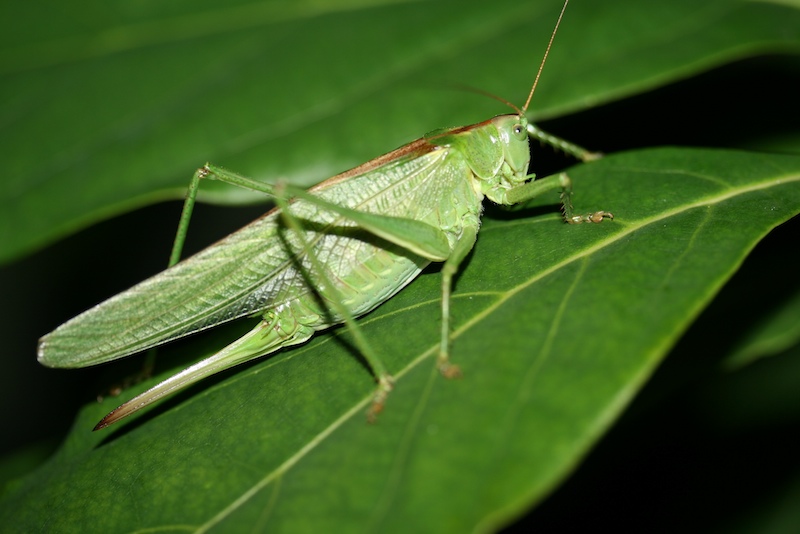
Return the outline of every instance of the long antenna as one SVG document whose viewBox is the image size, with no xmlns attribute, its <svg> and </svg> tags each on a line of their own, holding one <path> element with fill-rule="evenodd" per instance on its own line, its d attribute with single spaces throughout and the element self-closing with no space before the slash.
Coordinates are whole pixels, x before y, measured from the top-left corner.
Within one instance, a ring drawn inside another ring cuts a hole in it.
<svg viewBox="0 0 800 534">
<path fill-rule="evenodd" d="M 557 31 L 560 24 L 569 0 L 565 0 L 562 9 L 560 13 L 546 49 L 534 81 L 530 92 L 520 114 L 521 116 L 526 111 L 536 88 L 541 74 L 549 53 Z"/>
</svg>

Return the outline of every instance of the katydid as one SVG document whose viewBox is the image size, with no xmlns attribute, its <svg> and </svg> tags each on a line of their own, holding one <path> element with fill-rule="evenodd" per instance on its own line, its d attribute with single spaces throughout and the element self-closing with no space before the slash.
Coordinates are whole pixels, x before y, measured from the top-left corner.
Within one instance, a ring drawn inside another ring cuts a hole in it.
<svg viewBox="0 0 800 534">
<path fill-rule="evenodd" d="M 567 4 L 566 0 L 525 104 L 513 113 L 468 126 L 436 131 L 391 152 L 327 180 L 305 192 L 285 185 L 270 186 L 208 164 L 195 172 L 184 207 L 169 268 L 81 314 L 40 339 L 38 361 L 49 367 L 76 368 L 112 361 L 239 318 L 261 316 L 257 327 L 215 354 L 191 366 L 110 412 L 94 429 L 100 429 L 210 375 L 287 347 L 305 342 L 316 332 L 344 322 L 354 336 L 355 344 L 379 384 L 368 413 L 370 420 L 380 412 L 393 385 L 392 377 L 362 333 L 354 318 L 367 314 L 406 286 L 431 262 L 442 262 L 442 317 L 437 366 L 445 377 L 459 376 L 459 369 L 449 358 L 449 306 L 453 276 L 477 239 L 484 196 L 501 205 L 515 204 L 560 188 L 564 219 L 569 223 L 598 222 L 614 216 L 604 210 L 584 215 L 572 214 L 570 180 L 564 173 L 537 180 L 529 173 L 529 138 L 539 139 L 586 161 L 596 155 L 539 130 L 524 117 Z M 200 180 L 214 179 L 265 193 L 275 200 L 277 207 L 248 225 L 186 260 L 178 262 Z"/>
</svg>

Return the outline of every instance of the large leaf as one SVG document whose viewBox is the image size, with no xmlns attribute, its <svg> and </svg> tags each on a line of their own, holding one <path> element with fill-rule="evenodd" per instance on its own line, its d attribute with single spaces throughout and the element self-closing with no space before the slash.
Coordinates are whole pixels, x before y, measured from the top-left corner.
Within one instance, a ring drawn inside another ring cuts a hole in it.
<svg viewBox="0 0 800 534">
<path fill-rule="evenodd" d="M 455 358 L 465 367 L 466 379 L 453 384 L 436 377 L 428 359 L 408 369 L 377 428 L 367 427 L 358 409 L 328 436 L 302 450 L 336 416 L 366 397 L 372 385 L 366 369 L 340 347 L 345 332 L 206 382 L 106 436 L 92 436 L 86 429 L 122 398 L 85 408 L 58 454 L 40 472 L 10 487 L 0 507 L 0 524 L 27 530 L 131 531 L 138 525 L 205 521 L 237 500 L 259 508 L 259 496 L 245 493 L 290 457 L 273 507 L 260 509 L 270 520 L 247 522 L 245 530 L 269 528 L 301 506 L 311 524 L 364 527 L 362 511 L 391 519 L 413 510 L 419 528 L 464 530 L 491 511 L 500 522 L 539 501 L 574 467 L 670 344 L 737 263 L 729 255 L 697 279 L 675 266 L 681 285 L 649 286 L 650 277 L 608 278 L 609 288 L 587 290 L 588 275 L 616 267 L 652 267 L 651 247 L 663 247 L 667 265 L 699 261 L 693 250 L 676 258 L 668 253 L 685 242 L 692 225 L 645 229 L 633 226 L 625 252 L 595 268 L 604 240 L 641 218 L 620 206 L 658 211 L 685 204 L 681 174 L 701 167 L 720 177 L 747 175 L 776 193 L 781 170 L 765 170 L 786 159 L 727 153 L 659 159 L 645 153 L 622 155 L 575 171 L 579 207 L 615 210 L 619 220 L 599 227 L 571 228 L 558 224 L 553 209 L 507 214 L 490 210 L 478 246 L 457 286 Z M 463 82 L 521 103 L 560 5 L 556 2 L 482 2 L 340 3 L 333 9 L 315 3 L 97 3 L 93 5 L 6 3 L 0 6 L 6 24 L 0 49 L 4 174 L 0 215 L 0 257 L 13 258 L 78 227 L 157 198 L 181 195 L 192 169 L 207 160 L 265 179 L 286 175 L 306 184 L 375 156 L 436 127 L 470 123 L 503 111 L 494 101 L 436 86 Z M 703 395 L 686 395 L 682 385 L 703 380 L 726 356 L 754 358 L 796 343 L 796 220 L 770 235 L 679 343 L 627 416 L 540 512 L 552 514 L 559 501 L 568 519 L 578 507 L 593 519 L 612 525 L 663 525 L 665 515 L 682 529 L 699 513 L 713 513 L 708 497 L 715 494 L 727 523 L 768 528 L 770 519 L 749 514 L 748 498 L 792 500 L 790 473 L 796 455 L 776 422 L 798 422 L 796 347 L 731 374 L 727 393 L 712 384 Z M 618 99 L 751 55 L 797 51 L 797 1 L 751 2 L 736 0 L 642 2 L 571 2 L 530 112 L 540 119 Z M 140 363 L 128 359 L 101 369 L 64 372 L 36 369 L 34 339 L 67 318 L 163 267 L 179 206 L 153 207 L 104 223 L 0 271 L 4 358 L 2 397 L 5 447 L 60 432 L 70 421 L 75 395 L 87 400 Z M 675 143 L 798 151 L 797 58 L 777 56 L 740 62 L 656 91 L 553 122 L 554 130 L 602 151 Z M 363 322 L 396 371 L 435 342 L 438 275 L 432 271 Z M 707 255 L 731 239 L 746 247 L 789 210 L 744 210 L 716 233 Z M 236 336 L 244 324 L 165 349 L 159 361 L 162 377 Z M 263 211 L 238 209 L 199 213 L 189 237 L 205 245 Z M 529 397 L 536 405 L 507 401 L 503 412 L 485 398 L 515 391 L 503 379 L 541 365 Z M 706 398 L 720 420 L 748 419 L 749 436 L 737 431 L 709 440 L 713 417 L 685 429 L 675 425 L 708 408 L 697 397 Z M 47 449 L 26 447 L 24 453 L 6 457 L 0 467 L 4 478 L 25 471 Z M 560 286 L 592 243 L 598 244 L 559 316 Z M 650 355 L 627 351 L 647 342 L 660 313 L 661 345 Z M 562 331 L 544 362 L 541 333 L 549 324 Z M 396 429 L 407 416 L 424 425 L 426 434 Z M 710 451 L 692 465 L 678 452 L 687 448 Z M 243 198 L 229 188 L 206 195 L 233 202 Z M 618 162 L 646 170 L 632 184 Z M 500 450 L 504 429 L 512 429 L 508 462 Z M 560 258 L 567 263 L 537 281 L 534 277 Z M 420 375 L 428 372 L 430 396 L 419 396 Z M 38 371 L 33 381 L 18 378 L 16 366 Z M 605 468 L 595 480 L 580 475 L 599 463 Z M 678 412 L 652 411 L 654 396 Z M 611 189 L 591 192 L 593 184 L 619 180 Z M 648 438 L 625 442 L 633 426 Z M 791 204 L 796 187 L 774 198 Z M 734 460 L 711 470 L 723 451 Z M 603 299 L 623 300 L 608 314 Z M 599 322 L 617 337 L 595 335 Z M 321 469 L 319 461 L 345 450 Z M 669 514 L 652 514 L 655 503 Z M 620 480 L 627 470 L 640 478 Z M 796 177 L 795 163 L 783 167 Z"/>
<path fill-rule="evenodd" d="M 379 155 L 434 128 L 472 123 L 503 110 L 493 101 L 439 86 L 465 83 L 522 103 L 560 6 L 560 0 L 467 2 L 461 0 L 417 2 L 351 0 L 337 3 L 301 2 L 84 2 L 80 4 L 4 2 L 0 18 L 10 22 L 0 38 L 0 123 L 3 129 L 4 178 L 0 185 L 0 261 L 7 261 L 105 217 L 154 201 L 182 196 L 192 170 L 208 160 L 261 179 L 287 177 L 306 185 Z M 606 0 L 602 2 L 572 2 L 531 108 L 537 118 L 558 115 L 655 87 L 722 63 L 760 53 L 798 49 L 800 14 L 790 7 L 737 0 L 640 2 L 628 0 Z M 216 196 L 231 201 L 253 198 L 227 188 Z"/>
<path fill-rule="evenodd" d="M 465 372 L 462 380 L 448 381 L 437 375 L 432 362 L 437 340 L 439 273 L 429 272 L 360 323 L 399 380 L 378 425 L 366 424 L 364 413 L 374 386 L 370 375 L 349 350 L 347 333 L 340 329 L 318 337 L 306 345 L 227 374 L 216 382 L 206 383 L 104 433 L 90 433 L 93 423 L 121 399 L 90 405 L 81 412 L 67 441 L 45 466 L 10 488 L 1 504 L 0 523 L 23 530 L 119 532 L 137 530 L 306 531 L 457 532 L 488 529 L 505 522 L 548 494 L 576 465 L 627 404 L 679 336 L 770 229 L 800 212 L 800 157 L 692 149 L 656 149 L 615 155 L 571 170 L 581 209 L 612 209 L 618 218 L 600 225 L 562 225 L 548 198 L 526 211 L 486 218 L 477 246 L 456 286 L 453 355 Z M 206 337 L 183 346 L 190 353 L 222 341 Z M 126 399 L 149 385 L 144 383 L 122 394 Z M 176 351 L 163 351 L 162 363 Z"/>
</svg>

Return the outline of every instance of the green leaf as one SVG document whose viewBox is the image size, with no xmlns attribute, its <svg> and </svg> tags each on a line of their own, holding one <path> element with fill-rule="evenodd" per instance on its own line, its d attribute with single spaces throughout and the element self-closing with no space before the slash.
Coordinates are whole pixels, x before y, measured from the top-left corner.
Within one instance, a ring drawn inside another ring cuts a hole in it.
<svg viewBox="0 0 800 534">
<path fill-rule="evenodd" d="M 195 168 L 208 161 L 260 179 L 287 178 L 306 186 L 382 154 L 435 128 L 468 124 L 505 111 L 497 102 L 448 88 L 446 84 L 468 84 L 521 104 L 526 95 L 560 7 L 560 0 L 471 2 L 458 0 L 418 2 L 352 0 L 325 4 L 308 0 L 288 2 L 84 2 L 78 5 L 7 2 L 0 9 L 0 18 L 11 22 L 0 37 L 0 114 L 3 131 L 4 178 L 0 183 L 0 261 L 9 261 L 101 219 L 162 199 L 181 197 Z M 721 64 L 762 53 L 796 51 L 800 42 L 800 13 L 791 7 L 739 0 L 637 2 L 628 0 L 570 4 L 530 111 L 535 118 L 551 117 L 645 91 Z M 210 187 L 206 197 L 229 202 L 254 201 L 253 195 Z"/>
<path fill-rule="evenodd" d="M 66 442 L 46 465 L 8 489 L 0 506 L 0 522 L 24 530 L 115 532 L 137 530 L 309 531 L 454 532 L 493 530 L 537 502 L 570 473 L 621 412 L 683 332 L 765 234 L 800 211 L 800 156 L 767 155 L 737 151 L 666 148 L 621 153 L 571 170 L 578 210 L 613 210 L 617 219 L 598 225 L 567 226 L 560 222 L 553 199 L 543 199 L 522 213 L 488 215 L 477 245 L 457 283 L 454 302 L 453 356 L 465 372 L 462 380 L 446 381 L 435 372 L 440 274 L 430 271 L 360 322 L 398 380 L 378 424 L 367 425 L 364 413 L 374 387 L 372 377 L 349 349 L 347 333 L 341 329 L 317 337 L 311 342 L 200 385 L 102 434 L 89 431 L 102 414 L 153 383 L 133 387 L 121 397 L 85 407 Z M 182 345 L 188 352 L 208 351 L 236 334 L 227 329 Z M 172 351 L 167 348 L 159 361 L 167 365 Z M 161 371 L 160 379 L 177 369 Z"/>
<path fill-rule="evenodd" d="M 365 367 L 343 344 L 349 334 L 339 329 L 308 344 L 211 379 L 102 435 L 87 430 L 110 409 L 154 382 L 143 383 L 97 405 L 91 398 L 141 365 L 135 358 L 98 369 L 65 372 L 41 369 L 34 360 L 35 338 L 81 310 L 164 267 L 179 206 L 153 207 L 100 224 L 0 271 L 4 364 L 0 389 L 6 450 L 65 431 L 77 396 L 85 406 L 59 452 L 29 477 L 6 484 L 0 506 L 0 522 L 6 530 L 127 532 L 153 525 L 165 531 L 194 530 L 224 512 L 218 530 L 318 529 L 456 531 L 490 529 L 522 514 L 566 481 L 531 517 L 534 527 L 549 524 L 560 502 L 562 519 L 595 504 L 589 525 L 652 524 L 663 531 L 664 514 L 650 514 L 656 501 L 680 530 L 688 524 L 751 525 L 754 531 L 795 523 L 796 454 L 788 437 L 797 426 L 795 313 L 790 303 L 797 291 L 797 217 L 768 236 L 705 311 L 700 312 L 768 228 L 797 212 L 797 159 L 748 153 L 667 149 L 624 153 L 572 170 L 578 210 L 610 209 L 618 218 L 599 226 L 567 227 L 557 221 L 555 199 L 512 214 L 488 207 L 481 236 L 456 286 L 454 358 L 466 371 L 461 382 L 438 378 L 428 355 L 437 338 L 439 275 L 433 269 L 361 322 L 394 371 L 405 370 L 378 426 L 367 425 L 361 411 L 374 384 Z M 472 2 L 226 2 L 187 2 L 3 3 L 0 15 L 8 23 L 0 37 L 0 110 L 6 171 L 0 183 L 0 258 L 7 262 L 95 222 L 160 199 L 181 197 L 193 170 L 207 160 L 264 180 L 285 177 L 308 185 L 441 127 L 469 124 L 507 110 L 493 101 L 448 87 L 461 82 L 519 103 L 525 98 L 560 6 L 559 0 Z M 570 3 L 528 114 L 537 120 L 587 110 L 546 125 L 546 129 L 606 153 L 667 144 L 721 146 L 798 153 L 798 2 L 608 0 Z M 243 323 L 204 334 L 162 350 L 155 379 L 166 377 L 250 328 Z M 206 244 L 260 214 L 262 209 L 206 210 L 205 227 L 200 206 L 189 236 Z M 723 375 L 717 370 L 740 347 L 759 347 L 760 339 L 780 339 L 782 353 Z M 5 455 L 3 480 L 31 470 L 36 458 Z M 206 188 L 206 199 L 228 202 L 252 201 L 238 190 Z M 779 502 L 788 504 L 758 517 L 739 503 Z M 615 420 L 660 361 L 656 374 L 619 423 Z M 634 426 L 651 440 L 619 439 L 620 430 Z M 705 448 L 712 452 L 693 465 L 680 452 Z M 721 421 L 738 423 L 734 431 L 712 434 Z M 599 464 L 607 468 L 599 479 L 586 478 Z M 714 466 L 723 451 L 736 461 Z M 535 154 L 534 171 L 543 175 L 541 154 Z M 720 502 L 716 518 L 709 494 Z M 21 368 L 38 372 L 21 380 Z M 728 378 L 737 387 L 715 387 Z M 607 462 L 610 447 L 619 461 Z"/>
</svg>

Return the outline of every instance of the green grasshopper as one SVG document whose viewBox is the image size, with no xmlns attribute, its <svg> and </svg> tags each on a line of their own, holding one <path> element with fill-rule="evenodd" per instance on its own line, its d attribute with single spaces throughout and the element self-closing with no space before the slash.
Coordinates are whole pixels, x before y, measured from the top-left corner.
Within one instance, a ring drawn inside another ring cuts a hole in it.
<svg viewBox="0 0 800 534">
<path fill-rule="evenodd" d="M 304 191 L 282 184 L 271 186 L 207 164 L 194 174 L 182 213 L 169 268 L 81 314 L 40 339 L 37 359 L 48 367 L 77 368 L 112 361 L 239 318 L 258 316 L 262 319 L 254 329 L 215 354 L 191 366 L 113 410 L 95 426 L 96 431 L 210 375 L 284 348 L 306 342 L 314 333 L 345 322 L 378 384 L 368 416 L 372 420 L 382 409 L 393 384 L 393 378 L 361 332 L 354 318 L 367 314 L 406 286 L 431 262 L 442 262 L 441 331 L 437 367 L 445 377 L 459 376 L 460 370 L 449 360 L 449 304 L 453 277 L 477 239 L 484 197 L 500 205 L 514 205 L 560 188 L 564 219 L 569 223 L 599 222 L 614 215 L 603 211 L 578 216 L 572 212 L 570 179 L 563 173 L 534 181 L 534 175 L 527 173 L 530 159 L 529 137 L 550 144 L 586 162 L 598 155 L 543 132 L 524 118 L 566 6 L 565 1 L 525 105 L 514 114 L 502 115 L 471 126 L 439 130 Z M 201 179 L 215 179 L 264 193 L 276 200 L 277 208 L 185 261 L 178 262 Z"/>
</svg>

